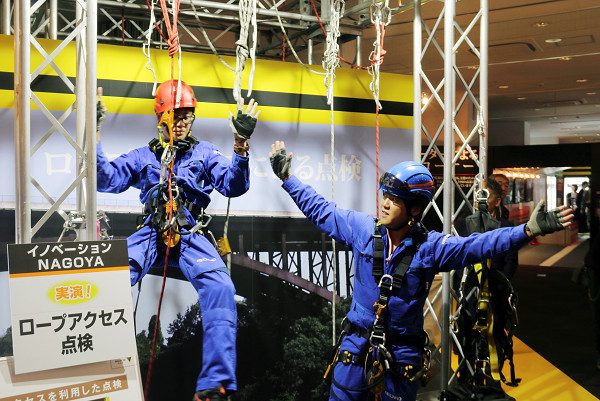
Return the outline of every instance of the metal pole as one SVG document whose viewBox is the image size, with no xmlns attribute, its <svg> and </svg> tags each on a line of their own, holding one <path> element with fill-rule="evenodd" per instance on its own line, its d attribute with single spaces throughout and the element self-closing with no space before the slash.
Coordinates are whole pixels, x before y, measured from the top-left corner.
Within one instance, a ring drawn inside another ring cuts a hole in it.
<svg viewBox="0 0 600 401">
<path fill-rule="evenodd" d="M 50 0 L 49 3 L 50 12 L 49 15 L 49 38 L 55 40 L 57 39 L 58 23 L 57 0 Z"/>
<path fill-rule="evenodd" d="M 313 53 L 313 39 L 308 39 L 307 51 L 308 53 L 308 64 L 314 64 Z"/>
<path fill-rule="evenodd" d="M 361 66 L 362 62 L 362 57 L 361 53 L 362 47 L 362 37 L 360 36 L 356 36 L 356 65 Z"/>
<path fill-rule="evenodd" d="M 10 4 L 10 0 L 2 0 L 2 28 L 1 30 L 2 34 L 6 35 L 10 35 L 11 16 L 10 9 L 11 5 Z M 15 17 L 15 21 L 16 23 L 16 19 Z"/>
<path fill-rule="evenodd" d="M 86 182 L 86 205 L 87 239 L 96 239 L 96 215 L 97 211 L 96 192 L 97 188 L 96 171 L 96 102 L 97 80 L 97 0 L 88 0 L 87 4 L 86 61 L 86 115 L 87 119 L 86 124 L 86 165 L 87 169 Z"/>
<path fill-rule="evenodd" d="M 76 145 L 85 150 L 86 107 L 86 99 L 85 82 L 86 66 L 85 59 L 86 30 L 82 30 L 76 37 L 76 83 L 75 87 L 76 105 Z M 80 182 L 76 188 L 76 212 L 83 211 L 86 207 L 85 197 L 86 198 L 84 183 Z M 84 23 L 85 13 L 84 6 L 77 2 L 76 5 L 76 21 L 77 25 Z M 84 158 L 76 154 L 76 168 L 77 176 L 85 167 Z M 83 226 L 76 229 L 78 240 L 92 239 L 87 237 L 87 231 Z"/>
<path fill-rule="evenodd" d="M 421 163 L 421 157 L 422 115 L 421 92 L 421 63 L 422 41 L 422 29 L 421 6 L 420 1 L 415 1 L 414 6 L 413 37 L 413 110 L 413 160 Z"/>
<path fill-rule="evenodd" d="M 15 145 L 15 172 L 16 176 L 15 223 L 15 242 L 19 244 L 31 242 L 31 216 L 30 193 L 30 103 L 31 93 L 30 82 L 31 78 L 30 71 L 30 5 L 28 1 L 17 1 L 15 5 L 15 25 L 19 28 L 15 30 L 14 40 L 15 58 L 14 92 L 15 106 L 15 125 L 14 129 Z"/>
<path fill-rule="evenodd" d="M 489 22 L 488 17 L 489 11 L 488 4 L 488 0 L 481 0 L 480 45 L 480 80 L 479 85 L 480 92 L 481 122 L 482 126 L 479 143 L 480 147 L 480 153 L 479 157 L 480 165 L 480 170 L 482 181 L 486 179 L 488 174 L 487 167 L 488 128 L 488 34 Z"/>
<path fill-rule="evenodd" d="M 454 74 L 453 70 L 454 60 L 453 48 L 454 44 L 454 30 L 455 0 L 445 0 L 444 31 L 444 77 L 445 81 L 444 92 L 444 178 L 443 201 L 443 232 L 447 234 L 451 233 L 453 209 L 454 186 L 453 182 L 454 170 L 452 161 L 454 154 L 454 134 L 453 130 L 454 114 Z M 442 302 L 442 323 L 441 370 L 440 374 L 442 390 L 447 387 L 450 375 L 450 362 L 451 352 L 449 330 L 450 304 L 450 280 L 449 273 L 443 273 L 442 290 L 443 297 Z"/>
</svg>

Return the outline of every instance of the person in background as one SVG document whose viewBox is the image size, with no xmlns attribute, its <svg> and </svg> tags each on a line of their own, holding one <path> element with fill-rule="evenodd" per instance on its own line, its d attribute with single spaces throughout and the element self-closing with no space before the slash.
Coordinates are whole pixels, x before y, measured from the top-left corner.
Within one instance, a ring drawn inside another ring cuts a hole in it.
<svg viewBox="0 0 600 401">
<path fill-rule="evenodd" d="M 576 184 L 572 184 L 574 185 L 571 185 L 571 192 L 567 193 L 566 198 L 566 205 L 574 210 L 576 210 L 577 206 L 577 193 L 578 187 Z"/>
<path fill-rule="evenodd" d="M 500 222 L 500 227 L 511 227 L 514 225 L 505 218 L 501 217 L 499 210 L 502 199 L 502 189 L 499 183 L 491 178 L 486 179 L 486 187 L 489 192 L 487 203 L 489 214 Z M 510 281 L 518 268 L 518 251 L 512 250 L 496 256 L 492 258 L 492 262 L 491 267 L 500 271 Z M 464 218 L 456 223 L 456 229 L 458 234 L 466 238 L 469 234 Z"/>
<path fill-rule="evenodd" d="M 502 192 L 501 196 L 500 203 L 494 210 L 493 215 L 495 216 L 499 216 L 503 219 L 509 220 L 509 211 L 504 205 L 504 201 L 508 193 L 509 189 L 509 180 L 504 174 L 498 173 L 489 175 L 488 179 L 491 179 L 495 181 L 500 185 Z"/>
<path fill-rule="evenodd" d="M 584 181 L 582 184 L 582 188 L 581 193 L 582 191 L 581 204 L 581 210 L 582 220 L 585 226 L 585 230 L 580 230 L 589 234 L 591 225 L 591 214 L 592 216 L 591 207 L 591 192 L 588 181 Z"/>
</svg>

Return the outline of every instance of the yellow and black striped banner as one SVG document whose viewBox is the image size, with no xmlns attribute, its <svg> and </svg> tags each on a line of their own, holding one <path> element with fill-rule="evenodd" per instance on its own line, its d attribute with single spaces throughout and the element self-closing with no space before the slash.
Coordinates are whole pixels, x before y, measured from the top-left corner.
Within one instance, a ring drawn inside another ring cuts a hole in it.
<svg viewBox="0 0 600 401">
<path fill-rule="evenodd" d="M 262 111 L 260 120 L 327 124 L 331 122 L 330 106 L 326 102 L 326 90 L 323 76 L 312 73 L 296 63 L 265 60 L 257 60 L 253 80 L 252 97 L 259 103 Z M 153 76 L 151 71 L 145 68 L 146 60 L 141 48 L 124 47 L 111 45 L 98 45 L 97 68 L 97 82 L 104 90 L 104 100 L 110 112 L 132 114 L 153 114 L 153 100 L 152 96 Z M 199 103 L 195 115 L 205 118 L 219 118 L 236 109 L 232 91 L 235 73 L 225 66 L 213 54 L 182 53 L 182 79 L 192 86 Z M 367 71 L 338 67 L 334 84 L 334 117 L 336 125 L 375 126 L 375 103 L 369 86 L 372 78 Z M 383 108 L 380 112 L 380 127 L 412 129 L 412 76 L 382 73 L 380 79 L 380 101 Z M 31 88 L 49 110 L 65 110 L 73 105 L 75 97 L 50 63 L 32 82 Z M 0 35 L 0 49 L 3 56 L 0 60 L 0 108 L 14 108 L 14 41 L 12 36 Z M 69 43 L 53 61 L 71 83 L 75 83 L 76 69 L 76 52 L 75 43 Z M 151 59 L 159 83 L 171 78 L 171 60 L 166 50 L 151 50 Z M 45 58 L 32 44 L 31 51 L 31 72 L 35 71 Z M 51 54 L 62 41 L 37 39 L 46 53 Z M 242 83 L 242 94 L 246 97 L 250 67 L 248 60 Z M 230 66 L 235 67 L 235 58 L 222 56 Z M 317 71 L 324 71 L 320 66 L 310 66 Z M 179 77 L 175 59 L 175 78 Z M 32 103 L 32 109 L 38 108 Z"/>
</svg>

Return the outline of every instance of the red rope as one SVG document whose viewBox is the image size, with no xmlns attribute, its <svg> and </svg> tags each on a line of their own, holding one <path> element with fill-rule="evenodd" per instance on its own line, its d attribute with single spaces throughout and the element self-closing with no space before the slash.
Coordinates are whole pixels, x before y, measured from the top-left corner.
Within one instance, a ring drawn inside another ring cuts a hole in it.
<svg viewBox="0 0 600 401">
<path fill-rule="evenodd" d="M 169 54 L 171 58 L 171 87 L 172 105 L 175 106 L 176 96 L 176 90 L 174 90 L 174 54 L 179 51 L 177 24 L 177 19 L 179 11 L 180 1 L 176 0 L 173 4 L 173 25 L 171 25 L 168 11 L 165 0 L 160 0 L 161 9 L 165 20 L 165 25 L 167 29 L 168 40 L 155 22 L 155 26 L 161 35 L 169 45 Z M 156 342 L 159 324 L 159 320 L 166 281 L 166 275 L 168 264 L 168 260 L 174 228 L 170 227 L 168 231 L 167 240 L 167 248 L 165 254 L 165 260 L 162 285 L 158 305 L 157 316 L 155 322 L 151 352 L 144 392 L 144 399 L 148 399 L 154 355 L 156 350 Z M 172 172 L 174 162 L 174 158 L 170 164 L 168 170 L 168 185 L 169 197 L 168 220 L 170 225 L 173 215 Z M 173 130 L 174 118 L 171 122 L 171 127 L 169 142 L 173 147 Z M 150 6 L 147 0 L 148 8 Z"/>
<path fill-rule="evenodd" d="M 158 332 L 160 314 L 165 285 L 166 283 L 166 277 L 168 262 L 168 258 L 169 254 L 172 231 L 173 230 L 169 229 L 167 249 L 165 255 L 165 261 L 163 273 L 163 280 L 159 299 L 157 315 L 155 322 L 151 352 L 145 386 L 144 393 L 144 399 L 147 400 L 150 386 L 152 369 L 156 347 L 157 332 Z M 169 190 L 171 185 L 171 178 L 169 175 Z M 169 221 L 171 220 L 171 212 L 170 214 Z M 169 196 L 172 198 L 172 195 Z"/>
<path fill-rule="evenodd" d="M 380 175 L 379 170 L 379 141 L 380 137 L 379 132 L 379 107 L 376 102 L 376 174 L 377 184 L 379 179 Z M 371 64 L 373 67 L 377 62 L 380 66 L 383 62 L 383 57 L 386 52 L 383 48 L 383 44 L 385 33 L 385 26 L 386 25 L 382 24 L 381 31 L 380 45 L 378 51 L 379 56 L 378 60 L 372 59 Z M 379 204 L 379 190 L 377 185 L 376 196 L 376 200 L 377 218 L 379 218 L 380 209 Z"/>
</svg>

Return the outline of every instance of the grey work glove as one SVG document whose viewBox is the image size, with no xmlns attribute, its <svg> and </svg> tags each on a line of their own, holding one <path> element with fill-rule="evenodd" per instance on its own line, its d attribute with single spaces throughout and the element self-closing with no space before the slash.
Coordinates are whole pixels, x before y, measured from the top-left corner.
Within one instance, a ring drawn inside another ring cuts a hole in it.
<svg viewBox="0 0 600 401">
<path fill-rule="evenodd" d="M 291 175 L 290 171 L 291 167 L 292 152 L 288 155 L 286 155 L 285 145 L 283 141 L 276 141 L 275 144 L 270 145 L 272 150 L 269 154 L 270 161 L 274 174 L 282 180 L 285 181 Z"/>
<path fill-rule="evenodd" d="M 572 210 L 565 207 L 546 211 L 546 207 L 544 201 L 540 201 L 535 208 L 526 225 L 525 230 L 530 232 L 532 236 L 538 236 L 547 234 L 562 230 L 571 223 L 564 224 L 572 219 Z"/>
<path fill-rule="evenodd" d="M 106 105 L 102 102 L 103 88 L 98 86 L 97 91 L 97 108 L 96 113 L 97 122 L 96 139 L 98 143 L 100 140 L 100 130 L 102 125 L 106 118 L 107 114 L 107 109 Z"/>
<path fill-rule="evenodd" d="M 102 104 L 102 100 L 100 97 L 97 101 L 97 130 L 99 131 L 101 127 L 107 116 L 107 108 L 103 102 Z"/>
<path fill-rule="evenodd" d="M 237 114 L 234 118 L 233 113 L 229 112 L 229 123 L 235 138 L 236 142 L 241 142 L 249 140 L 255 128 L 260 111 L 257 111 L 258 103 L 251 99 L 247 107 L 245 112 L 243 112 L 244 101 L 241 97 L 238 105 Z"/>
</svg>

